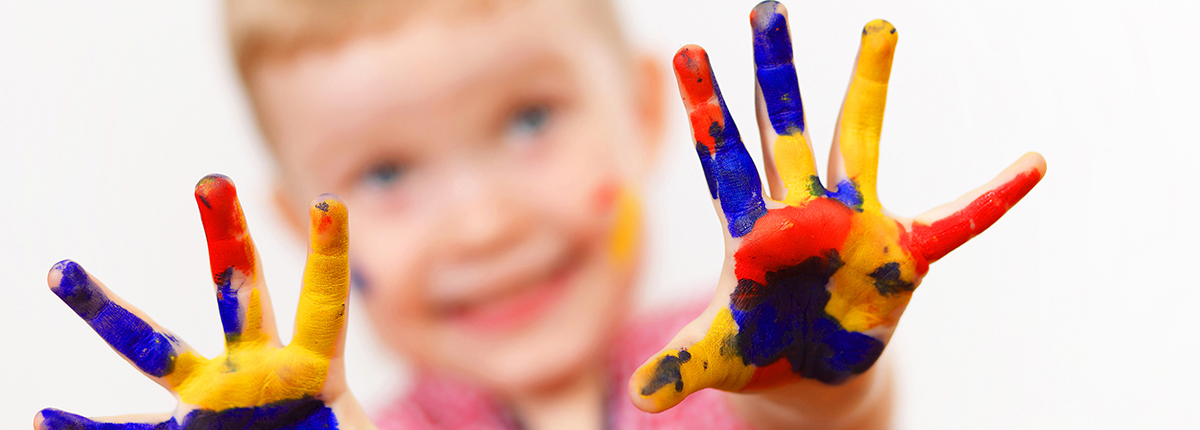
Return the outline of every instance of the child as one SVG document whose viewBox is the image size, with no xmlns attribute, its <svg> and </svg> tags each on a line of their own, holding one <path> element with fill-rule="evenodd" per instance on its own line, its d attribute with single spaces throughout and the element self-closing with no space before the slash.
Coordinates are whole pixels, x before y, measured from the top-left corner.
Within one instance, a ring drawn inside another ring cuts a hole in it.
<svg viewBox="0 0 1200 430">
<path fill-rule="evenodd" d="M 773 199 L 763 200 L 758 177 L 732 124 L 702 50 L 687 46 L 676 56 L 675 67 L 710 190 L 726 228 L 727 260 L 713 300 L 708 306 L 662 306 L 652 317 L 630 318 L 631 281 L 640 260 L 639 188 L 655 159 L 663 126 L 657 59 L 638 55 L 625 45 L 609 4 L 602 0 L 472 0 L 339 3 L 229 0 L 229 27 L 239 70 L 280 172 L 275 201 L 297 233 L 305 231 L 304 210 L 310 214 L 314 253 L 325 255 L 331 224 L 346 235 L 342 200 L 349 209 L 349 259 L 370 320 L 384 343 L 416 363 L 419 377 L 411 394 L 378 415 L 380 428 L 884 428 L 888 423 L 891 391 L 887 370 L 874 365 L 928 264 L 987 227 L 1039 180 L 1045 167 L 1039 156 L 1026 156 L 986 187 L 916 220 L 887 217 L 874 196 L 874 162 L 896 30 L 881 20 L 868 25 L 830 164 L 829 190 L 820 183 L 809 151 L 783 6 L 767 1 L 753 11 L 767 177 Z M 182 399 L 192 413 L 160 424 L 215 419 L 227 424 L 234 410 L 304 428 L 368 426 L 340 382 L 338 354 L 324 347 L 324 387 L 215 407 Z M 254 274 L 253 263 L 219 263 L 210 255 L 222 300 L 234 296 L 234 321 L 270 321 L 259 287 L 225 291 L 242 273 Z M 205 222 L 245 232 L 230 182 L 214 176 L 196 188 Z M 81 270 L 67 262 L 52 272 L 51 286 L 66 300 L 81 291 L 108 298 Z M 226 326 L 232 358 L 248 339 L 268 339 L 272 330 L 241 322 Z M 43 428 L 100 428 L 52 410 L 38 425 Z M 117 347 L 143 370 L 179 391 L 173 371 L 148 367 Z M 293 367 L 281 366 L 282 381 L 306 380 Z M 341 313 L 320 324 L 336 328 L 345 323 Z M 338 194 L 309 205 L 308 197 L 326 192 Z"/>
</svg>

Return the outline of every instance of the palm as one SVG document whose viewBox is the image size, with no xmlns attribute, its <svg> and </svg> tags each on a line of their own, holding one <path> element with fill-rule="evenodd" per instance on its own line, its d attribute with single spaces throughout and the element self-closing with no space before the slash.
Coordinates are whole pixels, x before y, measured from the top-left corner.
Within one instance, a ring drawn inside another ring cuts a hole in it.
<svg viewBox="0 0 1200 430">
<path fill-rule="evenodd" d="M 340 369 L 348 285 L 346 208 L 333 196 L 321 196 L 310 210 L 312 221 L 310 248 L 294 339 L 286 347 L 279 342 L 265 286 L 261 281 L 257 253 L 249 235 L 231 180 L 214 174 L 201 180 L 195 191 L 208 242 L 211 266 L 226 343 L 225 351 L 213 359 L 206 359 L 116 296 L 73 261 L 59 262 L 51 271 L 49 282 L 52 290 L 80 315 L 110 346 L 149 377 L 175 394 L 180 403 L 175 413 L 149 420 L 94 420 L 52 409 L 43 410 L 34 424 L 39 429 L 121 429 L 252 428 L 329 429 L 370 426 L 345 386 Z"/>
<path fill-rule="evenodd" d="M 697 46 L 682 47 L 673 60 L 708 186 L 726 227 L 727 261 L 712 306 L 663 350 L 636 372 L 630 384 L 635 404 L 649 412 L 670 408 L 692 392 L 709 387 L 732 391 L 768 388 L 805 378 L 836 385 L 868 370 L 880 356 L 913 292 L 932 263 L 991 225 L 1039 181 L 1045 168 L 1040 155 L 1028 153 L 990 183 L 945 206 L 912 219 L 896 218 L 885 212 L 875 193 L 879 138 L 896 36 L 895 28 L 883 20 L 872 21 L 863 30 L 862 47 L 841 114 L 829 163 L 828 189 L 820 181 L 811 152 L 792 57 L 785 10 L 776 2 L 763 2 L 752 13 L 759 94 L 759 122 L 772 198 L 764 198 L 756 170 L 722 99 L 705 52 Z"/>
</svg>

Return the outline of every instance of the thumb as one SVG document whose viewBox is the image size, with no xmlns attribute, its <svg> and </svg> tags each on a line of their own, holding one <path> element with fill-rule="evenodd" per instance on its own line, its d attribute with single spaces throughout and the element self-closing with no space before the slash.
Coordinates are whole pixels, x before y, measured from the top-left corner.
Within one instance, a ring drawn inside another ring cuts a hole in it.
<svg viewBox="0 0 1200 430">
<path fill-rule="evenodd" d="M 719 306 L 714 314 L 712 307 L 687 326 L 662 350 L 635 371 L 629 383 L 629 392 L 632 402 L 641 410 L 653 413 L 664 411 L 678 404 L 689 395 L 704 388 L 714 388 L 726 391 L 740 391 L 749 383 L 754 372 L 754 366 L 746 363 L 738 352 L 736 341 L 737 327 L 728 306 Z"/>
</svg>

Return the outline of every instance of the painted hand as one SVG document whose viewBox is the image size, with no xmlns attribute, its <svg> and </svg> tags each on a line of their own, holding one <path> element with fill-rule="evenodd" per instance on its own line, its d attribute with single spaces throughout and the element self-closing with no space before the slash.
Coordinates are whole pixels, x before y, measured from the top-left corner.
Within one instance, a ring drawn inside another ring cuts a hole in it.
<svg viewBox="0 0 1200 430">
<path fill-rule="evenodd" d="M 74 261 L 64 260 L 53 267 L 48 278 L 49 288 L 79 315 L 121 356 L 176 396 L 179 404 L 174 413 L 153 417 L 121 417 L 93 420 L 54 409 L 43 409 L 34 420 L 36 429 L 228 429 L 259 428 L 304 429 L 373 428 L 345 384 L 342 357 L 346 320 L 346 302 L 349 290 L 347 209 L 334 195 L 321 195 L 310 208 L 310 243 L 293 341 L 285 347 L 279 342 L 255 247 L 248 232 L 233 183 L 225 176 L 211 175 L 198 182 L 195 193 L 208 243 L 210 261 L 226 343 L 225 352 L 212 359 L 203 358 L 187 345 L 115 295 Z"/>
<path fill-rule="evenodd" d="M 702 167 L 726 234 L 726 261 L 713 302 L 706 311 L 636 372 L 630 382 L 631 399 L 643 410 L 654 412 L 670 408 L 697 390 L 710 387 L 735 392 L 771 388 L 805 379 L 838 385 L 868 370 L 880 356 L 913 292 L 931 264 L 993 224 L 1041 179 L 1046 162 L 1036 153 L 1026 154 L 992 181 L 949 204 L 911 219 L 893 216 L 883 209 L 876 195 L 878 149 L 888 83 L 897 36 L 894 26 L 883 20 L 872 21 L 865 26 L 857 62 L 842 109 L 829 161 L 828 189 L 819 180 L 809 142 L 792 55 L 792 48 L 783 5 L 765 1 L 751 12 L 758 88 L 758 117 L 772 198 L 763 199 L 758 173 L 723 102 L 706 53 L 698 46 L 685 46 L 675 55 L 674 66 Z"/>
</svg>

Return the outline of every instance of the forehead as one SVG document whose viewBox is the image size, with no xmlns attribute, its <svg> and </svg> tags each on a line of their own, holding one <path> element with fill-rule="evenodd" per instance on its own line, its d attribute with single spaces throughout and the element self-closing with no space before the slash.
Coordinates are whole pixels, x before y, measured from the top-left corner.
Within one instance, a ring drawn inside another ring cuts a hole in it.
<svg viewBox="0 0 1200 430">
<path fill-rule="evenodd" d="M 287 127 L 279 127 L 272 118 L 323 118 L 352 111 L 357 115 L 339 123 L 338 127 L 355 127 L 354 121 L 370 121 L 368 113 L 427 106 L 436 101 L 470 94 L 473 85 L 497 81 L 538 63 L 569 62 L 604 47 L 603 38 L 595 23 L 588 24 L 580 2 L 532 0 L 516 2 L 504 2 L 487 10 L 465 13 L 460 9 L 426 10 L 388 31 L 351 37 L 335 47 L 302 51 L 296 56 L 262 63 L 250 76 L 250 87 L 268 135 L 274 140 L 287 140 Z"/>
</svg>

